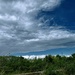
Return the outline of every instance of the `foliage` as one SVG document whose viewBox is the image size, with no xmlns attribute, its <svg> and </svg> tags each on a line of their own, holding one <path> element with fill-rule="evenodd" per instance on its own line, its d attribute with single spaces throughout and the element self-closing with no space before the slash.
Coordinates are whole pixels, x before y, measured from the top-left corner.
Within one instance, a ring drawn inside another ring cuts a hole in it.
<svg viewBox="0 0 75 75">
<path fill-rule="evenodd" d="M 30 60 L 32 59 L 24 59 L 23 57 L 9 56 L 0 56 L 0 75 L 8 75 L 21 73 L 25 73 L 29 72 L 27 73 L 34 72 L 44 71 L 44 74 L 42 75 L 75 75 L 75 54 L 73 54 L 69 57 L 61 56 L 60 55 L 54 56 L 49 55 L 47 56 L 43 59 L 35 59 L 37 58 Z"/>
</svg>

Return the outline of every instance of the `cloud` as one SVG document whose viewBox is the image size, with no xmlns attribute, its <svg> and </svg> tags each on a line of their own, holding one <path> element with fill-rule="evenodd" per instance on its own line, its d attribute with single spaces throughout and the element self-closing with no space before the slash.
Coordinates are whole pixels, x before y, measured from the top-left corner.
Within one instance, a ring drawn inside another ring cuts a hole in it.
<svg viewBox="0 0 75 75">
<path fill-rule="evenodd" d="M 41 58 L 42 59 L 46 57 L 46 55 L 24 55 L 26 56 L 22 56 L 23 58 L 28 59 L 33 59 L 37 58 L 37 59 Z M 61 56 L 70 57 L 72 55 L 59 55 Z M 56 56 L 58 55 L 54 55 L 52 56 Z"/>
<path fill-rule="evenodd" d="M 74 46 L 75 44 L 75 33 L 73 33 L 65 29 L 63 31 L 63 27 L 57 26 L 48 26 L 47 23 L 48 20 L 44 20 L 44 15 L 38 19 L 36 18 L 40 12 L 41 11 L 50 11 L 48 12 L 55 10 L 55 8 L 59 6 L 60 5 L 62 1 L 60 0 L 0 0 L 0 55 L 6 55 L 10 53 L 25 52 L 33 51 L 44 50 L 55 48 L 59 48 L 63 47 Z M 53 20 L 53 17 L 51 16 L 50 15 L 51 19 L 49 20 Z M 55 22 L 54 24 L 56 25 Z"/>
<path fill-rule="evenodd" d="M 6 14 L 4 15 L 0 15 L 0 20 L 11 21 L 16 21 L 17 19 L 15 16 Z"/>
<path fill-rule="evenodd" d="M 26 56 L 21 56 L 27 59 L 33 59 L 38 58 L 36 59 L 41 58 L 41 59 L 45 58 L 46 55 L 32 55 L 28 56 L 30 55 L 24 55 Z"/>
</svg>

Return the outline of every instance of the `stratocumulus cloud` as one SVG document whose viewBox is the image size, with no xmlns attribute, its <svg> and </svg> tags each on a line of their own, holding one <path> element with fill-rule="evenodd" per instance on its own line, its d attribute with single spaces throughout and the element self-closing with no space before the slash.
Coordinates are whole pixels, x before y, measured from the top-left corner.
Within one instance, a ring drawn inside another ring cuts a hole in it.
<svg viewBox="0 0 75 75">
<path fill-rule="evenodd" d="M 3 55 L 11 53 L 20 52 L 27 52 L 32 51 L 45 50 L 54 48 L 58 48 L 72 46 L 70 47 L 75 46 L 75 34 L 65 29 L 63 29 L 63 26 L 59 26 L 54 23 L 56 25 L 51 26 L 47 26 L 47 22 L 48 20 L 49 19 L 45 20 L 44 19 L 43 17 L 45 16 L 43 16 L 37 19 L 36 17 L 40 12 L 41 11 L 49 11 L 49 12 L 54 10 L 61 5 L 62 1 L 60 0 L 0 0 L 0 55 Z M 51 16 L 50 15 L 51 19 L 49 20 L 53 20 L 53 17 Z M 41 21 L 44 20 L 45 21 L 43 22 Z"/>
</svg>

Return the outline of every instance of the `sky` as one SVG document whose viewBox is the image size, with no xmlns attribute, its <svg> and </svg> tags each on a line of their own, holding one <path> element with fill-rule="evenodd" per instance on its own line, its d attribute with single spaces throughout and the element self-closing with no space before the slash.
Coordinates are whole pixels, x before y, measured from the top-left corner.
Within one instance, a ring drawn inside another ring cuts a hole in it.
<svg viewBox="0 0 75 75">
<path fill-rule="evenodd" d="M 56 49 L 58 53 L 61 53 L 62 51 L 63 50 L 66 54 L 67 50 L 70 54 L 71 53 L 75 52 L 75 1 L 73 0 L 0 0 L 0 55 L 19 54 L 23 54 L 28 52 L 32 54 L 32 53 L 36 52 L 38 55 L 38 52 L 42 54 L 42 53 L 46 51 L 47 53 L 47 54 L 51 52 L 51 53 L 55 53 L 55 51 Z"/>
</svg>

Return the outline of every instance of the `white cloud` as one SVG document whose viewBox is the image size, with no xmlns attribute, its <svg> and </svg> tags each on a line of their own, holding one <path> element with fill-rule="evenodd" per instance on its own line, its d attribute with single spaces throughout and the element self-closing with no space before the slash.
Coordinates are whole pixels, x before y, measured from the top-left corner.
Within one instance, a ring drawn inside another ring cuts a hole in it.
<svg viewBox="0 0 75 75">
<path fill-rule="evenodd" d="M 67 38 L 72 37 L 74 38 L 75 36 L 75 34 L 73 34 L 65 30 L 64 31 L 59 29 L 55 30 L 57 29 L 52 29 L 54 30 L 44 31 L 40 31 L 38 35 L 38 38 L 42 40 L 46 40 L 59 39 Z"/>
<path fill-rule="evenodd" d="M 37 15 L 40 10 L 49 11 L 53 10 L 53 9 L 59 5 L 60 5 L 61 1 L 62 0 L 46 0 L 48 1 L 42 0 L 25 0 L 22 2 L 23 1 L 13 2 L 12 6 L 13 4 L 13 9 L 14 9 L 18 12 L 19 12 L 20 17 L 19 15 L 19 22 L 21 26 L 22 24 L 23 28 L 26 28 L 24 29 L 32 31 L 38 29 L 39 27 L 40 22 L 36 20 L 35 19 L 36 14 Z"/>
<path fill-rule="evenodd" d="M 63 56 L 69 57 L 72 55 L 65 55 Z"/>
<path fill-rule="evenodd" d="M 14 8 L 18 9 L 24 13 L 32 13 L 37 11 L 41 9 L 46 10 L 51 10 L 52 9 L 53 11 L 53 7 L 54 8 L 60 4 L 61 2 L 61 0 L 45 0 L 47 1 L 43 0 L 37 0 L 39 1 L 35 0 L 24 0 L 26 1 L 21 2 L 23 1 L 18 1 L 14 6 Z"/>
<path fill-rule="evenodd" d="M 29 42 L 32 42 L 39 41 L 39 39 L 30 39 L 25 41 Z"/>
<path fill-rule="evenodd" d="M 21 56 L 27 59 L 33 59 L 37 58 L 37 59 L 41 58 L 41 59 L 45 58 L 46 55 L 24 55 L 26 56 Z"/>
<path fill-rule="evenodd" d="M 0 15 L 0 20 L 11 21 L 16 21 L 17 20 L 16 16 L 12 15 L 4 14 L 6 15 Z"/>
<path fill-rule="evenodd" d="M 46 57 L 48 55 L 24 55 L 26 56 L 22 56 L 23 58 L 28 59 L 33 59 L 37 58 L 37 59 L 41 58 L 42 59 Z M 59 55 L 62 56 L 70 57 L 72 55 Z M 56 56 L 58 55 L 54 55 L 52 56 Z"/>
</svg>

